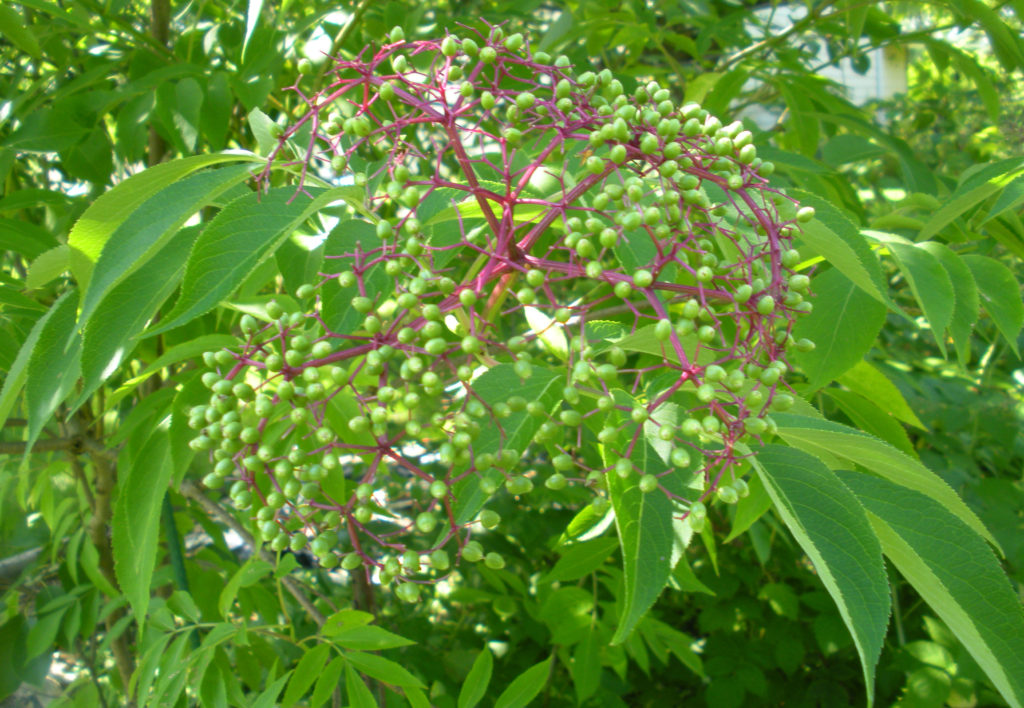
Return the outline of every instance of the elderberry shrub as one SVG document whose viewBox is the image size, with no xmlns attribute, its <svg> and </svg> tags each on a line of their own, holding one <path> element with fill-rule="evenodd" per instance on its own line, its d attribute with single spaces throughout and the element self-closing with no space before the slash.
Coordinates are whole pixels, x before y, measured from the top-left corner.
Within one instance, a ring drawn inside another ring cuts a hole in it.
<svg viewBox="0 0 1024 708">
<path fill-rule="evenodd" d="M 801 258 L 790 244 L 797 224 L 814 216 L 766 182 L 773 165 L 761 161 L 740 121 L 726 125 L 695 103 L 677 106 L 667 90 L 652 81 L 629 94 L 608 71 L 577 73 L 565 58 L 533 51 L 521 35 L 491 31 L 408 43 L 397 29 L 374 53 L 336 62 L 334 83 L 307 101 L 308 112 L 282 133 L 261 180 L 266 187 L 300 144 L 301 158 L 290 163 L 303 191 L 347 183 L 353 210 L 326 242 L 332 272 L 295 292 L 298 310 L 272 301 L 263 320 L 243 315 L 241 347 L 205 355 L 210 404 L 192 409 L 193 448 L 210 451 L 215 466 L 204 482 L 212 489 L 227 484 L 236 507 L 251 510 L 258 535 L 275 550 L 309 548 L 322 566 L 375 572 L 402 600 L 416 601 L 421 586 L 461 561 L 501 568 L 505 561 L 472 537 L 502 522 L 488 503 L 496 495 L 556 497 L 584 489 L 597 513 L 609 510 L 608 474 L 651 494 L 664 494 L 695 532 L 704 528 L 707 502 L 734 503 L 747 492 L 743 459 L 775 429 L 769 413 L 795 404 L 784 383 L 787 348 L 813 347 L 790 336 L 794 318 L 810 311 L 808 277 L 793 270 Z"/>
</svg>

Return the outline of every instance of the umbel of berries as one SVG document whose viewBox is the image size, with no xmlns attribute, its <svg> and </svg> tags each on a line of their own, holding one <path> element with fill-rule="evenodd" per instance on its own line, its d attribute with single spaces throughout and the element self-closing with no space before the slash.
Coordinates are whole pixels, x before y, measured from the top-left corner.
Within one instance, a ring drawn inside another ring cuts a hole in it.
<svg viewBox="0 0 1024 708">
<path fill-rule="evenodd" d="M 486 532 L 500 523 L 501 495 L 580 503 L 608 511 L 607 476 L 614 475 L 648 493 L 665 494 L 694 530 L 703 528 L 707 502 L 733 502 L 747 490 L 741 476 L 746 454 L 774 431 L 770 412 L 794 404 L 784 382 L 787 349 L 813 347 L 790 336 L 794 318 L 810 311 L 808 276 L 793 272 L 800 256 L 789 244 L 798 224 L 814 216 L 767 183 L 773 166 L 757 157 L 751 134 L 740 122 L 726 124 L 696 104 L 676 105 L 667 89 L 652 82 L 629 91 L 608 72 L 579 71 L 565 58 L 534 51 L 523 37 L 494 28 L 407 42 L 399 29 L 354 60 L 336 60 L 332 84 L 306 101 L 309 110 L 282 133 L 261 181 L 266 189 L 284 173 L 299 176 L 298 200 L 334 187 L 350 210 L 326 240 L 327 275 L 266 307 L 265 318 L 242 317 L 240 348 L 206 355 L 210 404 L 193 409 L 194 448 L 213 451 L 208 487 L 228 486 L 237 507 L 250 510 L 258 535 L 276 550 L 309 548 L 323 566 L 365 571 L 406 601 L 458 561 L 502 567 L 504 558 L 486 550 Z"/>
</svg>

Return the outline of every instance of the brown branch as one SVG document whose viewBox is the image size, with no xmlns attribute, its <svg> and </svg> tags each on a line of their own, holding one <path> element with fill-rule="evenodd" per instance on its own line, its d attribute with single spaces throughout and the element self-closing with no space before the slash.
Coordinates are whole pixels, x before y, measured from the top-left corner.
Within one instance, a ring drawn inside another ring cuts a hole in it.
<svg viewBox="0 0 1024 708">
<path fill-rule="evenodd" d="M 83 440 L 79 437 L 66 437 L 36 441 L 32 448 L 31 452 L 43 452 L 68 451 L 75 455 L 83 450 Z M 0 442 L 0 454 L 7 454 L 14 455 L 25 454 L 27 442 Z"/>
<path fill-rule="evenodd" d="M 261 559 L 273 564 L 276 560 L 274 554 L 261 546 L 243 525 L 215 502 L 206 497 L 200 488 L 189 480 L 184 480 L 181 484 L 179 490 L 182 495 L 199 505 L 207 515 L 219 521 L 229 527 L 242 538 L 244 542 L 258 552 Z M 313 603 L 305 594 L 301 585 L 292 578 L 286 576 L 281 578 L 281 583 L 319 626 L 323 626 L 326 619 Z"/>
<path fill-rule="evenodd" d="M 0 587 L 6 588 L 19 576 L 24 569 L 34 562 L 43 551 L 43 547 L 37 547 L 0 560 Z"/>
<path fill-rule="evenodd" d="M 87 531 L 93 545 L 97 550 L 99 558 L 99 568 L 105 579 L 114 587 L 118 587 L 108 529 L 112 518 L 112 497 L 116 482 L 116 468 L 111 460 L 103 455 L 94 454 L 90 456 L 95 474 L 92 502 L 92 515 L 87 525 Z M 114 639 L 111 646 L 117 669 L 124 687 L 128 686 L 134 670 L 134 661 L 127 635 L 123 632 Z M 84 482 L 86 475 L 78 456 L 70 451 L 68 457 L 76 477 Z M 126 614 L 124 608 L 120 608 L 109 615 L 106 621 L 107 632 L 112 632 L 119 620 Z M 133 700 L 129 705 L 135 705 Z"/>
<path fill-rule="evenodd" d="M 171 10 L 170 0 L 151 0 L 150 7 L 150 33 L 159 45 L 163 47 L 169 47 Z M 162 161 L 167 152 L 167 143 L 156 130 L 155 124 L 151 123 L 148 132 L 148 147 L 147 162 L 148 166 L 153 166 Z"/>
</svg>

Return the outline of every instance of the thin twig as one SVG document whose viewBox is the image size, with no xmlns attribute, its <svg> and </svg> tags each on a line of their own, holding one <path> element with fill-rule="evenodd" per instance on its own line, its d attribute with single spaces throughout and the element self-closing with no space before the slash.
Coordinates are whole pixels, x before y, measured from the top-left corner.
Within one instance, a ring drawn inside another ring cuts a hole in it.
<svg viewBox="0 0 1024 708">
<path fill-rule="evenodd" d="M 33 445 L 32 452 L 76 451 L 75 450 L 81 451 L 83 440 L 79 437 L 70 437 L 36 441 Z M 26 452 L 27 442 L 0 442 L 0 454 L 20 455 Z"/>
<path fill-rule="evenodd" d="M 355 9 L 349 19 L 336 36 L 333 41 L 330 51 L 330 59 L 336 57 L 362 17 L 371 4 L 371 0 L 362 0 Z M 314 85 L 314 93 L 321 89 L 325 76 L 325 70 L 318 73 Z"/>
</svg>

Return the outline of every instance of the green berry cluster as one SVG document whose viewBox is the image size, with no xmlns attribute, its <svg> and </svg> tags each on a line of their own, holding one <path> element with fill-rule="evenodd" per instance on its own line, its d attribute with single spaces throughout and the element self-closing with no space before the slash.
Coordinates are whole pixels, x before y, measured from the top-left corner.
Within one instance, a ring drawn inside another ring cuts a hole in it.
<svg viewBox="0 0 1024 708">
<path fill-rule="evenodd" d="M 237 507 L 251 510 L 260 537 L 277 550 L 308 547 L 324 567 L 372 570 L 404 600 L 416 600 L 421 583 L 446 572 L 455 559 L 500 568 L 506 562 L 475 539 L 503 523 L 495 506 L 501 496 L 562 498 L 574 488 L 591 490 L 597 511 L 608 510 L 607 475 L 671 497 L 696 531 L 706 522 L 706 502 L 734 503 L 748 491 L 739 472 L 746 449 L 774 433 L 771 414 L 796 404 L 785 384 L 787 350 L 814 347 L 791 336 L 794 319 L 811 311 L 809 277 L 797 271 L 802 259 L 791 240 L 814 210 L 798 206 L 768 181 L 773 165 L 758 158 L 752 134 L 741 122 L 724 123 L 697 104 L 676 105 L 669 90 L 653 81 L 627 89 L 607 71 L 577 73 L 566 58 L 534 52 L 525 38 L 494 28 L 484 36 L 408 42 L 396 32 L 373 57 L 338 61 L 338 78 L 279 139 L 283 151 L 298 131 L 314 128 L 304 179 L 334 180 L 361 190 L 352 210 L 324 244 L 330 265 L 325 278 L 242 318 L 240 347 L 206 355 L 210 403 L 193 409 L 190 424 L 200 432 L 192 447 L 210 451 L 215 466 L 205 481 L 212 489 L 226 484 Z M 271 180 L 274 153 L 263 179 Z"/>
</svg>

